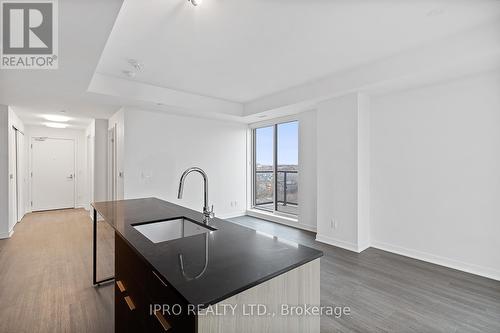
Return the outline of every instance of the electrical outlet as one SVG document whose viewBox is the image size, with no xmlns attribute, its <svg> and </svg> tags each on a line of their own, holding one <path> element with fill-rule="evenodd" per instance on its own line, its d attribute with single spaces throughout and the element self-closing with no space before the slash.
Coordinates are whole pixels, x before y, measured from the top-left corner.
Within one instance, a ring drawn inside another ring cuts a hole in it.
<svg viewBox="0 0 500 333">
<path fill-rule="evenodd" d="M 332 219 L 331 217 L 330 226 L 332 229 L 336 229 L 338 228 L 338 224 L 337 221 L 333 218 Z"/>
<path fill-rule="evenodd" d="M 234 201 L 234 207 L 237 207 L 238 206 L 238 202 L 236 201 Z"/>
</svg>

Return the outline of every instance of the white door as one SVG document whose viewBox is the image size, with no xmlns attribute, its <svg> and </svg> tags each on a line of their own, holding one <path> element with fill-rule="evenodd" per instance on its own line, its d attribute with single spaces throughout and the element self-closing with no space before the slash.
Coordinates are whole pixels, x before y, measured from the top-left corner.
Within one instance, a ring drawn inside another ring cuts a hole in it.
<svg viewBox="0 0 500 333">
<path fill-rule="evenodd" d="M 65 139 L 41 138 L 33 138 L 32 143 L 32 199 L 33 211 L 47 210 L 69 208 L 74 208 L 75 204 L 75 146 L 73 140 Z"/>
</svg>

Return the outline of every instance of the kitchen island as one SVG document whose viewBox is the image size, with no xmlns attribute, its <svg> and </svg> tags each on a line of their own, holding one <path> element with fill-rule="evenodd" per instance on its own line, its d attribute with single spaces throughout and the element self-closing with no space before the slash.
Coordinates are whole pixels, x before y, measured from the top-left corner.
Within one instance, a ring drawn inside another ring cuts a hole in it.
<svg viewBox="0 0 500 333">
<path fill-rule="evenodd" d="M 202 224 L 202 213 L 155 198 L 92 203 L 95 217 L 100 216 L 115 229 L 115 332 L 319 332 L 319 315 L 300 315 L 302 311 L 289 311 L 295 307 L 313 305 L 320 306 L 320 251 L 258 231 L 213 217 L 207 225 Z"/>
</svg>

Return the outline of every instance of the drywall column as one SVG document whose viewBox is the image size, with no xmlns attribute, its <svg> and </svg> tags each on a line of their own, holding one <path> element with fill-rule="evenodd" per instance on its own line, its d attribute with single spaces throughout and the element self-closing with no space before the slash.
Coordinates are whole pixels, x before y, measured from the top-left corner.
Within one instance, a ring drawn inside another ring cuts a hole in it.
<svg viewBox="0 0 500 333">
<path fill-rule="evenodd" d="M 125 137 L 125 113 L 123 107 L 111 117 L 108 122 L 108 129 L 115 131 L 114 143 L 113 144 L 115 147 L 115 155 L 116 163 L 114 172 L 116 172 L 115 179 L 111 179 L 111 183 L 117 183 L 114 185 L 116 191 L 114 199 L 119 200 L 124 199 L 124 165 L 125 145 L 124 141 Z M 110 187 L 109 199 L 111 199 L 112 191 Z M 114 152 L 110 151 L 109 153 L 111 154 Z"/>
<path fill-rule="evenodd" d="M 370 202 L 371 184 L 370 180 L 371 166 L 370 162 L 371 158 L 370 139 L 370 98 L 366 95 L 362 94 L 358 94 L 357 121 L 357 158 L 357 204 L 358 232 L 358 251 L 362 251 L 370 246 L 370 225 L 371 207 Z"/>
<path fill-rule="evenodd" d="M 299 189 L 298 193 L 299 209 L 298 224 L 310 230 L 315 230 L 317 218 L 316 215 L 317 201 L 316 203 L 317 187 L 316 160 L 316 111 L 308 111 L 298 115 L 299 125 L 299 165 L 300 169 L 299 176 Z"/>
<path fill-rule="evenodd" d="M 9 133 L 8 122 L 8 107 L 5 105 L 0 105 L 0 239 L 9 237 L 9 172 L 9 155 L 8 144 L 9 142 L 8 137 Z"/>
<path fill-rule="evenodd" d="M 107 139 L 108 131 L 108 120 L 96 119 L 94 125 L 95 125 L 94 148 L 94 187 L 93 185 L 94 190 L 93 197 L 94 201 L 106 201 L 108 197 L 107 192 L 108 183 L 107 178 L 107 165 L 108 161 L 107 148 L 108 143 Z"/>
<path fill-rule="evenodd" d="M 370 157 L 369 134 L 369 97 L 354 93 L 323 102 L 318 106 L 317 113 L 317 234 L 317 240 L 353 251 L 359 252 L 367 248 L 370 242 L 369 218 L 370 214 L 370 176 L 369 161 Z"/>
</svg>

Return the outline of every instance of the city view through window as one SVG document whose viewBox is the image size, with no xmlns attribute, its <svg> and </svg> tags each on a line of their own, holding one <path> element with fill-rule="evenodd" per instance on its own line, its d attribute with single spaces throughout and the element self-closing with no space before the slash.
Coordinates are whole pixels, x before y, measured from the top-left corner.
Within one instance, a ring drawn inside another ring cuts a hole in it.
<svg viewBox="0 0 500 333">
<path fill-rule="evenodd" d="M 255 163 L 254 186 L 254 207 L 270 211 L 276 211 L 297 215 L 298 209 L 298 122 L 294 121 L 255 129 L 254 134 Z"/>
</svg>

